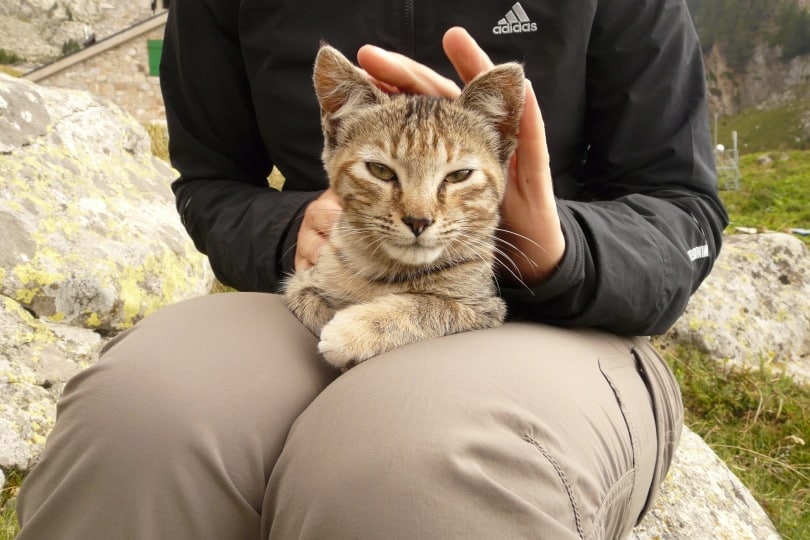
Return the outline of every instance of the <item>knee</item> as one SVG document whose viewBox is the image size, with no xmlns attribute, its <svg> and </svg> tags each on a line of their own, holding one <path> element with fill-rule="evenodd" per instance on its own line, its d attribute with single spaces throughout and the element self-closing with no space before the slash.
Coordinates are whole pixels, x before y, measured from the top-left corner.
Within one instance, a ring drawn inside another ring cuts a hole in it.
<svg viewBox="0 0 810 540">
<path fill-rule="evenodd" d="M 179 381 L 173 380 L 174 374 L 139 362 L 143 358 L 123 345 L 120 349 L 111 351 L 97 363 L 76 376 L 68 383 L 59 404 L 57 421 L 53 437 L 58 437 L 65 442 L 104 449 L 101 453 L 112 460 L 117 454 L 129 459 L 139 453 L 144 457 L 151 455 L 159 461 L 170 445 L 179 444 L 186 437 L 191 426 L 200 425 L 194 420 L 200 418 L 199 412 L 195 413 L 194 406 L 203 396 L 194 396 Z"/>
<path fill-rule="evenodd" d="M 543 430 L 533 414 L 514 400 L 497 395 L 486 374 L 468 377 L 466 385 L 458 382 L 465 377 L 457 371 L 458 363 L 406 361 L 378 358 L 352 369 L 325 390 L 294 424 L 269 483 L 265 510 L 272 517 L 271 538 L 314 537 L 328 529 L 334 538 L 365 537 L 531 537 L 539 530 L 551 531 L 548 537 L 567 538 L 567 531 L 576 530 L 571 500 L 553 462 L 539 450 L 528 435 Z"/>
</svg>

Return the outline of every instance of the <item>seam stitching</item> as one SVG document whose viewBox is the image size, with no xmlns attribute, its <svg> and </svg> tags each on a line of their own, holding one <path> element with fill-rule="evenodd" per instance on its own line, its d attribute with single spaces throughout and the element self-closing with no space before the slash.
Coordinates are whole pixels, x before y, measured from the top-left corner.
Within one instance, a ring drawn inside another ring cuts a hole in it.
<svg viewBox="0 0 810 540">
<path fill-rule="evenodd" d="M 627 427 L 630 436 L 631 452 L 633 461 L 632 466 L 632 472 L 634 477 L 638 469 L 640 458 L 638 444 L 638 435 L 621 394 L 613 379 L 604 368 L 600 359 L 599 367 L 613 392 L 616 397 L 620 411 Z M 631 501 L 636 492 L 636 486 L 634 481 L 630 494 Z M 630 352 L 636 358 L 635 347 Z"/>
<path fill-rule="evenodd" d="M 566 491 L 573 510 L 577 532 L 580 538 L 584 540 L 584 534 L 582 526 L 582 521 L 579 506 L 573 492 L 573 488 L 558 461 L 552 456 L 548 450 L 529 434 L 527 432 L 524 436 L 524 440 L 534 446 L 546 459 L 552 466 L 557 474 Z"/>
</svg>

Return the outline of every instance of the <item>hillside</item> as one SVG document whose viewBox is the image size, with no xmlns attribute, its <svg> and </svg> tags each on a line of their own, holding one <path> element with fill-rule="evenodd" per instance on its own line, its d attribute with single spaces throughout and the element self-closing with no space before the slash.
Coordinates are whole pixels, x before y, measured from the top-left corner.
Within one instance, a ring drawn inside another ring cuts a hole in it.
<svg viewBox="0 0 810 540">
<path fill-rule="evenodd" d="M 23 72 L 79 49 L 87 39 L 99 39 L 113 34 L 151 16 L 151 0 L 18 0 L 13 2 L 5 0 L 0 3 L 0 64 L 12 64 L 17 71 Z"/>
<path fill-rule="evenodd" d="M 807 9 L 808 0 L 687 0 L 700 37 L 705 59 L 712 112 L 724 115 L 733 114 L 752 107 L 769 108 L 781 106 L 804 97 L 810 73 L 810 13 Z M 804 123 L 810 123 L 809 115 Z"/>
</svg>

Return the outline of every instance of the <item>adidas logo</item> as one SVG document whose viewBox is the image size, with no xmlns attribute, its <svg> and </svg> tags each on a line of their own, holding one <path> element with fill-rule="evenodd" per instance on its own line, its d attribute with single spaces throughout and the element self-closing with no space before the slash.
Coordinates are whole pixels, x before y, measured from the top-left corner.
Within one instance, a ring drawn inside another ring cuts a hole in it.
<svg viewBox="0 0 810 540">
<path fill-rule="evenodd" d="M 538 28 L 537 23 L 531 22 L 520 2 L 516 2 L 503 18 L 499 20 L 497 25 L 493 27 L 493 34 L 499 35 L 504 34 L 535 32 Z"/>
</svg>

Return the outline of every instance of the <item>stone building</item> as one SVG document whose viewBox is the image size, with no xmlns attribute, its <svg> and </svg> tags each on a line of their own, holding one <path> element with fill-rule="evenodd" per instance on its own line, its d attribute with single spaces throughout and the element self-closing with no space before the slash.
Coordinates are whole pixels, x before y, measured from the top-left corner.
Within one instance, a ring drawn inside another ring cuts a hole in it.
<svg viewBox="0 0 810 540">
<path fill-rule="evenodd" d="M 164 30 L 168 12 L 162 10 L 155 15 L 128 28 L 103 39 L 89 44 L 77 52 L 25 74 L 23 78 L 41 85 L 64 88 L 84 90 L 116 104 L 143 124 L 165 123 L 165 112 L 159 85 L 158 68 Z"/>
</svg>

